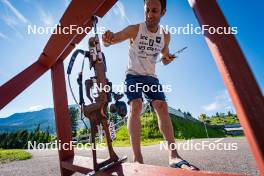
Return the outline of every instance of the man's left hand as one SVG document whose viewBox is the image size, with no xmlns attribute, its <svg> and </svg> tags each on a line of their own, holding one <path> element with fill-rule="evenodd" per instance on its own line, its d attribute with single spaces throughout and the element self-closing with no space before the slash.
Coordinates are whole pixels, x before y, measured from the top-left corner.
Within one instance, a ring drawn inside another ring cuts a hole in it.
<svg viewBox="0 0 264 176">
<path fill-rule="evenodd" d="M 176 58 L 178 58 L 173 54 L 168 54 L 168 55 L 162 58 L 162 62 L 164 65 L 168 65 L 170 63 Z"/>
</svg>

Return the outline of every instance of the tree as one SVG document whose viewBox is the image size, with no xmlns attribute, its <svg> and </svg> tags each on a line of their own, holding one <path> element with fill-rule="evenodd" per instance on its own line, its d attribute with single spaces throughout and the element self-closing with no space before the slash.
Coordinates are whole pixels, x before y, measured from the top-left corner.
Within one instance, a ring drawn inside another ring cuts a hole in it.
<svg viewBox="0 0 264 176">
<path fill-rule="evenodd" d="M 18 146 L 17 144 L 16 148 L 25 148 L 28 140 L 28 131 L 27 130 L 23 130 L 22 132 L 21 130 L 18 134 L 18 138 L 17 136 L 18 140 Z"/>
<path fill-rule="evenodd" d="M 187 112 L 188 117 L 189 116 L 192 116 L 190 112 Z"/>
<path fill-rule="evenodd" d="M 77 134 L 78 121 L 79 111 L 78 109 L 74 107 L 70 107 L 69 110 L 71 124 L 72 134 L 74 138 Z"/>
<path fill-rule="evenodd" d="M 44 131 L 43 134 L 43 138 L 42 142 L 45 143 L 47 143 L 51 141 L 50 131 L 49 133 L 50 129 L 49 126 L 48 126 L 44 134 Z"/>
<path fill-rule="evenodd" d="M 41 133 L 40 129 L 40 125 L 39 123 L 36 129 L 35 129 L 33 137 L 33 141 L 32 142 L 36 141 L 37 144 L 41 143 L 40 142 Z"/>
<path fill-rule="evenodd" d="M 204 122 L 209 118 L 205 115 L 207 114 L 202 114 L 199 116 L 199 120 L 203 122 Z"/>
<path fill-rule="evenodd" d="M 199 120 L 203 122 L 205 130 L 207 137 L 208 139 L 209 137 L 207 129 L 206 124 L 207 123 L 209 122 L 208 116 L 207 118 L 206 114 L 202 114 L 199 116 Z"/>
<path fill-rule="evenodd" d="M 7 146 L 8 137 L 8 133 L 2 133 L 0 136 L 1 136 L 0 139 L 0 148 L 6 148 Z"/>
</svg>

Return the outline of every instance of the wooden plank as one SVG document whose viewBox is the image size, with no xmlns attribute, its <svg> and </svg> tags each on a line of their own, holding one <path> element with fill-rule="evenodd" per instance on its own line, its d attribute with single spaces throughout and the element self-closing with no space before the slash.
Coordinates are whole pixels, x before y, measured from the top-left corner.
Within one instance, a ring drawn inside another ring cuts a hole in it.
<svg viewBox="0 0 264 176">
<path fill-rule="evenodd" d="M 23 71 L 4 84 L 0 87 L 0 109 L 4 108 L 5 106 L 17 96 L 27 88 L 36 80 L 48 70 L 47 68 L 42 65 L 39 61 L 37 61 Z"/>
<path fill-rule="evenodd" d="M 104 2 L 100 8 L 100 10 L 99 8 L 95 15 L 102 18 L 108 11 L 110 8 L 111 10 L 111 7 L 118 1 L 116 0 L 108 0 Z"/>
<path fill-rule="evenodd" d="M 17 75 L 0 87 L 0 110 L 4 107 L 43 74 L 59 59 L 61 61 L 65 59 L 68 55 L 74 48 L 76 44 L 80 42 L 87 34 L 78 35 L 75 33 L 71 34 L 73 35 L 53 34 L 51 37 L 45 47 L 42 54 L 40 55 L 39 60 Z M 102 16 L 113 6 L 116 1 L 114 0 L 106 1 L 108 0 L 73 0 L 68 7 L 60 21 L 62 26 L 66 26 L 72 24 L 82 27 L 91 27 L 92 24 L 90 20 L 91 16 L 95 14 L 98 10 L 98 15 Z"/>
<path fill-rule="evenodd" d="M 93 166 L 93 162 L 92 158 L 81 156 L 79 156 L 75 155 L 74 157 L 64 161 L 62 161 L 62 167 L 67 169 L 70 170 L 84 174 L 86 174 L 92 171 Z"/>
<path fill-rule="evenodd" d="M 181 169 L 169 168 L 170 167 L 155 166 L 143 164 L 127 163 L 123 163 L 122 166 L 117 167 L 117 169 L 113 169 L 106 172 L 107 174 L 118 173 L 118 175 L 122 175 L 123 174 L 126 176 L 132 176 L 136 175 L 145 176 L 171 176 L 175 175 L 180 176 L 241 176 L 242 174 L 223 173 L 219 172 L 196 171 L 189 171 Z"/>
<path fill-rule="evenodd" d="M 68 147 L 71 142 L 72 136 L 72 130 L 70 124 L 70 118 L 68 108 L 68 103 L 67 96 L 65 79 L 63 62 L 58 62 L 53 66 L 51 70 L 52 84 L 53 96 L 56 125 L 57 138 L 58 144 L 59 157 L 60 163 L 61 173 L 62 176 L 68 176 L 72 174 L 73 172 L 62 167 L 61 165 L 61 161 L 63 161 L 74 157 L 74 150 Z M 63 148 L 63 146 L 67 147 L 69 148 Z M 67 144 L 67 146 L 65 145 L 63 144 Z"/>
<path fill-rule="evenodd" d="M 261 174 L 264 175 L 264 135 L 263 131 L 264 127 L 264 98 L 252 73 L 244 55 L 233 34 L 210 34 L 209 32 L 205 32 L 205 38 L 217 65 L 228 91 L 231 96 L 234 105 L 236 109 L 237 114 L 246 136 Z M 208 25 L 212 27 L 223 27 L 228 28 L 229 26 L 221 10 L 218 5 L 216 0 L 205 1 L 203 0 L 189 0 L 189 1 L 200 24 L 201 25 Z"/>
<path fill-rule="evenodd" d="M 111 168 L 104 172 L 100 172 L 95 175 L 99 176 L 112 175 L 129 176 L 133 176 L 137 175 L 144 176 L 170 176 L 174 175 L 181 176 L 240 176 L 243 174 L 222 173 L 218 172 L 218 173 L 202 171 L 189 171 L 181 169 L 177 169 L 166 167 L 158 166 L 154 166 L 145 164 L 141 164 L 129 163 L 125 162 L 127 163 L 122 163 L 121 165 L 117 165 Z M 74 159 L 70 159 L 62 162 L 62 166 L 68 169 L 71 169 L 79 172 L 84 174 L 88 174 L 92 170 L 87 168 L 92 168 L 93 162 L 92 163 L 92 158 L 80 156 L 74 156 Z M 103 161 L 102 159 L 99 161 Z"/>
<path fill-rule="evenodd" d="M 69 28 L 71 25 L 75 25 L 74 29 L 78 27 L 83 29 L 87 27 L 92 28 L 91 17 L 98 12 L 102 16 L 114 5 L 115 1 L 111 0 L 112 1 L 102 0 L 73 0 L 68 7 L 62 17 L 60 21 L 60 25 L 57 26 L 57 30 Z M 80 42 L 86 35 L 86 33 L 80 34 L 75 30 L 73 30 L 70 34 L 53 34 L 50 38 L 43 51 L 43 55 L 47 56 L 49 59 L 41 57 L 39 59 L 41 63 L 45 66 L 49 68 L 59 59 L 65 59 L 65 54 L 63 55 L 64 51 L 68 53 L 70 45 L 74 45 Z M 67 29 L 66 32 L 70 32 Z M 88 32 L 91 30 L 85 30 Z"/>
</svg>

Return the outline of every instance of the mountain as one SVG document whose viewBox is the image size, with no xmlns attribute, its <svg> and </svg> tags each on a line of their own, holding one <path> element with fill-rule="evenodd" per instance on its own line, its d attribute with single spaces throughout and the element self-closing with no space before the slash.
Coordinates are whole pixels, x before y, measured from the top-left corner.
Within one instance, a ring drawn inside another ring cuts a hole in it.
<svg viewBox="0 0 264 176">
<path fill-rule="evenodd" d="M 0 132 L 13 132 L 18 130 L 22 130 L 27 129 L 25 130 L 33 131 L 40 123 L 40 126 L 41 130 L 45 130 L 49 127 L 51 133 L 55 133 L 55 122 L 54 113 L 52 108 L 47 108 L 49 109 L 44 109 L 39 111 L 29 112 L 20 113 L 16 113 L 6 118 L 0 118 Z"/>
<path fill-rule="evenodd" d="M 32 131 L 36 129 L 39 124 L 40 124 L 40 126 L 41 130 L 46 131 L 47 127 L 48 129 L 49 127 L 50 133 L 55 134 L 56 130 L 55 122 L 54 109 L 52 108 L 46 108 L 48 109 L 44 109 L 37 111 L 32 112 L 16 113 L 8 117 L 4 118 L 0 118 L 0 133 L 5 132 L 13 132 L 19 130 L 25 130 Z M 84 123 L 80 120 L 78 120 L 78 128 L 84 128 Z M 88 125 L 89 128 L 89 122 L 87 125 Z"/>
<path fill-rule="evenodd" d="M 54 113 L 54 109 L 52 108 L 46 108 L 48 109 L 44 109 L 37 111 L 32 112 L 16 113 L 6 118 L 0 118 L 0 133 L 5 132 L 13 132 L 19 130 L 25 130 L 32 131 L 36 129 L 39 124 L 40 124 L 40 129 L 44 131 L 48 128 L 49 128 L 51 134 L 55 134 L 56 132 L 55 118 Z M 190 115 L 188 115 L 184 112 L 183 114 L 181 111 L 173 109 L 174 108 L 169 107 L 169 113 L 184 119 L 186 119 L 194 121 L 199 121 Z M 82 121 L 78 117 L 78 129 L 82 128 L 86 128 Z M 142 111 L 142 113 L 151 110 L 148 104 L 144 104 Z M 85 120 L 86 123 L 89 129 L 90 126 L 89 121 Z M 71 105 L 68 107 L 75 107 L 76 109 L 76 105 Z"/>
</svg>

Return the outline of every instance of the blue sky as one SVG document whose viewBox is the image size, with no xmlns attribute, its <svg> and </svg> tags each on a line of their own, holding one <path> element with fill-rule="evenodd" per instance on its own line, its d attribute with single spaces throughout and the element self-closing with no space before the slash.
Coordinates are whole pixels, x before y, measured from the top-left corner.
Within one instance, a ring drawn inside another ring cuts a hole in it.
<svg viewBox="0 0 264 176">
<path fill-rule="evenodd" d="M 168 100 L 169 106 L 185 111 L 189 111 L 196 117 L 203 112 L 210 115 L 216 112 L 225 112 L 233 108 L 232 104 L 212 56 L 202 35 L 175 35 L 171 36 L 171 43 L 170 48 L 171 52 L 184 47 L 188 45 L 188 49 L 176 60 L 167 67 L 157 63 L 157 73 L 161 83 L 166 84 L 171 84 L 173 91 L 166 94 Z M 51 35 L 27 35 L 27 29 L 28 25 L 46 26 L 52 26 L 58 23 L 70 0 L 45 1 L 47 0 L 0 0 L 0 46 L 1 50 L 0 61 L 0 86 L 34 62 L 38 58 L 50 36 Z M 264 17 L 261 7 L 258 3 L 250 3 L 245 0 L 236 1 L 222 0 L 217 0 L 231 27 L 232 26 L 238 27 L 238 33 L 236 37 L 244 53 L 263 94 L 264 90 L 264 51 L 261 44 L 264 40 L 262 32 L 264 26 L 261 22 Z M 53 103 L 51 85 L 50 72 L 47 72 L 19 96 L 0 111 L 0 117 L 6 117 L 14 113 L 19 112 L 31 111 L 43 108 L 52 107 Z M 99 25 L 116 32 L 131 24 L 143 22 L 144 18 L 143 9 L 143 0 L 122 0 L 110 10 L 104 18 L 100 20 Z M 108 78 L 115 84 L 119 84 L 124 81 L 126 68 L 128 59 L 128 42 L 124 42 L 107 48 L 103 48 L 107 58 L 108 74 Z M 162 19 L 161 24 L 171 26 L 185 26 L 188 24 L 199 26 L 192 10 L 189 5 L 187 0 L 168 0 L 167 15 Z M 74 82 L 80 68 L 81 58 L 79 58 L 75 65 L 72 76 L 72 82 Z M 87 49 L 86 43 L 88 36 L 78 45 L 78 48 Z M 73 99 L 68 90 L 68 96 L 69 104 L 74 104 Z M 65 68 L 66 68 L 70 59 L 65 59 Z M 73 84 L 73 87 L 77 95 L 77 85 Z M 89 77 L 92 73 L 87 71 L 85 76 Z"/>
</svg>

